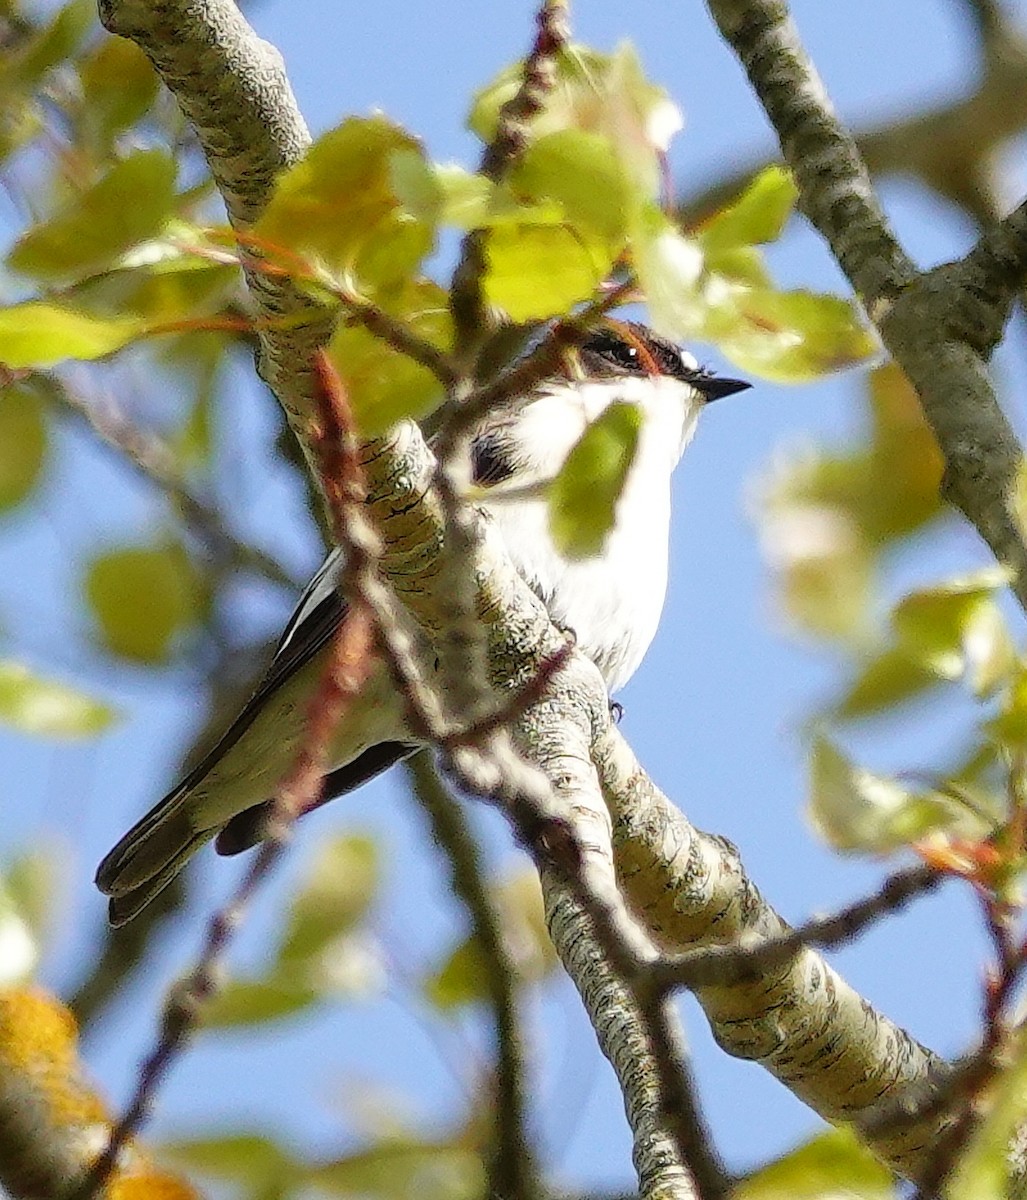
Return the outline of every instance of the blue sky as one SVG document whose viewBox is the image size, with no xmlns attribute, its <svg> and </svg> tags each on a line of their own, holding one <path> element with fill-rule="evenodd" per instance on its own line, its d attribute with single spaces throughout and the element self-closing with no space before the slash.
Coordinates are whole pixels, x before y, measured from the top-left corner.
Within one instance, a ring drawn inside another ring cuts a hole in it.
<svg viewBox="0 0 1027 1200">
<path fill-rule="evenodd" d="M 803 816 L 805 788 L 803 720 L 837 678 L 832 656 L 791 638 L 776 608 L 753 517 L 755 485 L 784 447 L 842 442 L 860 428 L 860 376 L 857 372 L 798 388 L 763 384 L 710 410 L 676 478 L 670 595 L 661 630 L 647 660 L 623 694 L 625 732 L 646 768 L 699 827 L 732 839 L 767 898 L 793 921 L 853 899 L 879 878 L 882 866 L 838 857 L 820 844 Z M 164 512 L 149 490 L 124 477 L 108 454 L 64 433 L 40 497 L 0 523 L 0 623 L 7 650 L 48 671 L 89 684 L 120 708 L 123 719 L 108 737 L 86 746 L 53 745 L 0 731 L 1 858 L 44 840 L 60 853 L 62 909 L 42 974 L 57 988 L 76 978 L 104 915 L 90 878 L 101 853 L 161 792 L 199 714 L 193 674 L 99 671 L 76 603 L 77 567 L 90 550 L 151 531 Z M 240 940 L 237 962 L 259 963 L 289 887 L 328 828 L 371 829 L 387 849 L 388 882 L 374 925 L 390 964 L 390 995 L 247 1036 L 203 1037 L 167 1082 L 153 1127 L 159 1135 L 262 1122 L 285 1131 L 301 1145 L 330 1151 L 347 1134 L 353 1102 L 383 1088 L 420 1121 L 442 1121 L 462 1105 L 458 1065 L 480 1029 L 443 1030 L 403 992 L 461 926 L 419 816 L 404 799 L 400 780 L 386 777 L 309 821 Z M 532 8 L 525 2 L 485 6 L 458 0 L 422 5 L 383 0 L 373 5 L 268 0 L 249 9 L 257 29 L 281 49 L 302 109 L 316 134 L 351 114 L 379 108 L 423 138 L 434 157 L 474 164 L 478 147 L 462 127 L 470 94 L 530 44 Z M 604 49 L 631 38 L 651 78 L 667 87 L 687 116 L 672 151 L 673 177 L 685 191 L 772 149 L 771 136 L 739 67 L 698 5 L 595 0 L 575 8 L 575 35 Z M 833 5 L 804 0 L 792 10 L 842 116 L 862 126 L 970 88 L 975 64 L 961 4 L 931 0 Z M 959 1052 L 975 1026 L 982 945 L 969 895 L 951 885 L 832 958 L 847 979 L 883 1011 L 943 1055 Z M 537 1127 L 550 1163 L 568 1184 L 630 1185 L 629 1138 L 613 1082 L 569 987 L 560 983 L 531 1008 L 538 1072 Z M 288 475 L 268 469 L 269 400 L 247 371 L 239 369 L 220 431 L 239 443 L 219 488 L 240 515 L 239 528 L 302 573 L 317 565 L 317 543 Z M 818 1128 L 818 1120 L 757 1068 L 728 1060 L 713 1046 L 698 1008 L 683 1004 L 706 1107 L 729 1165 L 742 1169 Z M 157 996 L 189 959 L 200 939 L 200 914 L 230 889 L 240 865 L 206 856 L 203 894 L 89 1044 L 89 1058 L 112 1097 L 123 1100 L 153 1033 Z M 958 214 L 908 181 L 893 180 L 882 191 L 898 233 L 921 266 L 965 252 L 974 232 Z M 902 563 L 890 589 L 983 565 L 988 558 L 972 532 L 954 525 Z M 780 283 L 841 290 L 841 278 L 817 235 L 796 221 L 770 258 Z M 864 734 L 852 743 L 882 770 L 916 767 L 943 745 L 951 728 L 942 719 L 917 723 L 916 733 Z M 287 614 L 288 597 L 240 596 L 238 619 L 264 635 Z M 473 812 L 498 874 L 517 862 L 507 829 L 493 813 Z M 997 360 L 1011 417 L 1024 430 L 1024 403 L 1005 354 Z M 1006 164 L 1012 190 L 1027 177 L 1013 153 Z M 708 363 L 724 366 L 709 347 L 696 348 Z M 1027 21 L 1027 2 L 1011 6 Z M 155 402 L 173 412 L 174 396 Z"/>
</svg>

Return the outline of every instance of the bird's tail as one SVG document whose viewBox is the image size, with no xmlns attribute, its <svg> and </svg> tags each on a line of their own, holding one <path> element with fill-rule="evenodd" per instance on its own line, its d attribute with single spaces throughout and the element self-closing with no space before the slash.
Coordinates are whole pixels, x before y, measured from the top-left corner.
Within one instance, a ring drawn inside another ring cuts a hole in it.
<svg viewBox="0 0 1027 1200">
<path fill-rule="evenodd" d="M 105 857 L 97 869 L 96 886 L 109 897 L 109 921 L 115 927 L 129 921 L 174 879 L 194 853 L 217 833 L 217 828 L 197 830 L 188 819 L 186 802 L 192 789 L 184 784 L 170 793 L 129 830 Z"/>
</svg>

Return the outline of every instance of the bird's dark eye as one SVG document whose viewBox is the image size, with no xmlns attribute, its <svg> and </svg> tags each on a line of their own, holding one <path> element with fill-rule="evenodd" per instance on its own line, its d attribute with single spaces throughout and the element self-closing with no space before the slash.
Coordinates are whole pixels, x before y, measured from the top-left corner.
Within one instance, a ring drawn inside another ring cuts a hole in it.
<svg viewBox="0 0 1027 1200">
<path fill-rule="evenodd" d="M 586 360 L 592 359 L 596 364 L 620 372 L 646 374 L 646 368 L 639 354 L 638 347 L 618 337 L 610 331 L 602 330 L 591 335 L 580 349 Z"/>
</svg>

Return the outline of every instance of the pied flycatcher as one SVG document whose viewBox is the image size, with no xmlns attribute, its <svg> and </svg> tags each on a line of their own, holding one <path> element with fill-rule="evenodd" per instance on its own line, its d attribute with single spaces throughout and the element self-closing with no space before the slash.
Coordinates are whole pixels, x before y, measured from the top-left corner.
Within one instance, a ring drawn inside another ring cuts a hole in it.
<svg viewBox="0 0 1027 1200">
<path fill-rule="evenodd" d="M 639 324 L 612 322 L 589 336 L 578 352 L 580 373 L 545 381 L 527 395 L 486 418 L 470 441 L 472 479 L 486 495 L 479 505 L 497 527 L 514 566 L 544 603 L 557 626 L 574 631 L 577 647 L 600 669 L 611 693 L 623 686 L 638 667 L 656 632 L 665 599 L 670 531 L 670 478 L 707 403 L 751 386 L 747 382 L 715 376 L 699 367 L 694 357 Z M 181 870 L 191 855 L 212 838 L 221 854 L 237 853 L 261 840 L 275 789 L 291 764 L 303 735 L 307 698 L 316 686 L 329 645 L 347 607 L 336 588 L 340 551 L 333 551 L 305 590 L 252 697 L 208 755 L 116 844 L 97 869 L 96 885 L 110 897 L 110 922 L 119 926 L 133 917 Z M 597 557 L 568 561 L 557 551 L 549 532 L 544 484 L 555 476 L 587 426 L 614 401 L 635 403 L 644 414 L 636 451 L 618 502 L 614 525 Z M 351 706 L 335 734 L 321 802 L 350 791 L 417 749 L 404 729 L 400 706 L 382 669 L 371 674 L 358 702 Z M 504 487 L 516 489 L 517 494 L 503 500 Z"/>
</svg>

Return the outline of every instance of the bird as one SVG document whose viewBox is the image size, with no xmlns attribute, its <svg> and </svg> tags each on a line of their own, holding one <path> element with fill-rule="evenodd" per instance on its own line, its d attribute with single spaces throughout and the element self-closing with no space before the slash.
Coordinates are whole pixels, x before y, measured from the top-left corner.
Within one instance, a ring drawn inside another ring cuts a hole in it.
<svg viewBox="0 0 1027 1200">
<path fill-rule="evenodd" d="M 699 415 L 708 403 L 751 387 L 747 381 L 719 376 L 700 366 L 692 354 L 641 324 L 610 319 L 587 335 L 568 369 L 484 417 L 469 438 L 470 475 L 484 519 L 493 523 L 515 568 L 545 605 L 554 624 L 573 633 L 576 647 L 598 667 L 611 694 L 620 689 L 637 669 L 657 630 L 666 594 L 671 514 L 670 477 L 693 437 Z M 179 872 L 196 851 L 213 839 L 218 853 L 228 856 L 250 848 L 264 837 L 276 789 L 303 739 L 307 699 L 315 690 L 334 635 L 348 608 L 337 588 L 342 551 L 334 549 L 306 587 L 255 690 L 218 742 L 179 783 L 120 839 L 99 865 L 95 884 L 109 899 L 109 923 L 119 927 L 137 915 Z M 616 401 L 635 404 L 643 414 L 636 449 L 616 506 L 614 522 L 598 555 L 582 559 L 564 558 L 550 535 L 545 489 L 588 426 Z M 351 791 L 420 748 L 403 727 L 401 706 L 384 668 L 372 673 L 336 731 L 318 805 Z"/>
</svg>

